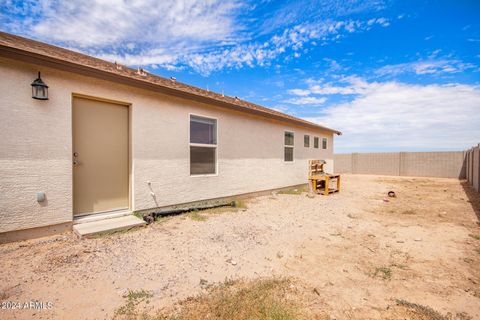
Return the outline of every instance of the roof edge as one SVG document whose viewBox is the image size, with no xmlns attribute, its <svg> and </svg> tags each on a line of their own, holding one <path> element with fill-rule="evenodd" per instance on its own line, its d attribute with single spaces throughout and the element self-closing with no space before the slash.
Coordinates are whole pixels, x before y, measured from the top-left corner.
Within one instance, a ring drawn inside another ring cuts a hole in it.
<svg viewBox="0 0 480 320">
<path fill-rule="evenodd" d="M 179 82 L 175 81 L 173 86 L 166 86 L 159 83 L 155 83 L 151 80 L 156 80 L 164 82 L 172 80 L 151 74 L 145 76 L 137 75 L 137 70 L 122 66 L 123 70 L 123 74 L 97 68 L 58 57 L 53 57 L 44 53 L 24 49 L 10 45 L 1 39 L 6 36 L 13 38 L 17 38 L 21 41 L 31 42 L 43 46 L 48 46 L 48 48 L 65 52 L 70 52 L 75 55 L 80 55 L 84 57 L 106 65 L 109 67 L 117 67 L 117 64 L 59 47 L 14 35 L 2 32 L 0 32 L 0 55 L 4 57 L 29 63 L 46 65 L 45 66 L 69 72 L 75 72 L 80 74 L 127 85 L 163 93 L 208 104 L 213 104 L 224 107 L 247 113 L 255 114 L 264 117 L 286 122 L 294 123 L 298 125 L 333 132 L 334 134 L 341 135 L 340 131 L 333 129 L 299 118 L 265 107 L 244 100 L 223 95 Z M 184 89 L 192 89 L 190 92 Z M 147 81 L 147 76 L 151 81 Z"/>
</svg>

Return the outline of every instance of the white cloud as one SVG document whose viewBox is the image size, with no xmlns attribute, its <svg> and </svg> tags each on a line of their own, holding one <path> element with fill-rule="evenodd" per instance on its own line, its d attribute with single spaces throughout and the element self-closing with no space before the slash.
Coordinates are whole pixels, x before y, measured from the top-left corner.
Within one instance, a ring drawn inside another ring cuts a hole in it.
<svg viewBox="0 0 480 320">
<path fill-rule="evenodd" d="M 251 67 L 257 65 L 261 66 L 268 65 L 275 59 L 282 55 L 287 55 L 290 53 L 293 57 L 297 58 L 301 55 L 299 51 L 308 43 L 316 40 L 327 41 L 335 41 L 344 36 L 345 32 L 360 32 L 368 30 L 372 27 L 366 23 L 358 20 L 350 21 L 329 21 L 301 24 L 285 29 L 282 33 L 274 35 L 269 39 L 263 42 L 242 43 L 228 48 L 219 48 L 206 52 L 201 52 L 180 57 L 179 62 L 185 64 L 202 73 L 209 73 L 209 72 L 226 68 L 239 68 L 245 66 Z"/>
<path fill-rule="evenodd" d="M 328 62 L 329 67 L 324 71 L 327 73 L 338 72 L 342 70 L 344 71 L 348 69 L 349 68 L 342 67 L 336 60 L 329 58 L 325 58 L 323 59 L 327 64 Z"/>
<path fill-rule="evenodd" d="M 315 106 L 322 105 L 326 100 L 326 98 L 322 97 L 301 97 L 299 98 L 293 98 L 283 101 L 286 103 L 298 105 L 310 105 Z"/>
<path fill-rule="evenodd" d="M 58 41 L 85 48 L 96 46 L 126 46 L 130 42 L 142 42 L 150 44 L 170 44 L 174 41 L 193 40 L 197 43 L 205 41 L 225 41 L 231 39 L 231 35 L 235 31 L 234 16 L 235 10 L 241 7 L 236 1 L 203 0 L 183 1 L 157 1 L 153 0 L 133 1 L 121 1 L 107 0 L 85 1 L 76 0 L 62 1 L 39 0 L 38 2 L 29 2 L 24 10 L 36 11 L 40 18 L 36 21 L 23 21 L 34 34 L 47 40 Z"/>
<path fill-rule="evenodd" d="M 282 58 L 297 58 L 306 53 L 305 48 L 306 44 L 317 41 L 323 44 L 341 39 L 350 33 L 370 30 L 375 25 L 386 27 L 389 21 L 384 18 L 377 18 L 367 21 L 347 19 L 338 21 L 323 17 L 309 18 L 302 20 L 294 19 L 293 22 L 260 37 L 256 38 L 259 33 L 248 29 L 248 20 L 244 16 L 250 7 L 239 0 L 169 0 L 159 1 L 153 0 L 131 1 L 97 0 L 90 1 L 72 0 L 68 1 L 52 0 L 26 0 L 20 6 L 17 1 L 5 0 L 2 7 L 7 14 L 0 13 L 4 28 L 10 31 L 79 50 L 91 55 L 132 66 L 152 66 L 170 68 L 189 67 L 198 72 L 205 74 L 226 68 L 237 68 L 270 65 L 273 60 Z M 372 9 L 371 5 L 364 4 L 361 10 Z M 331 8 L 335 13 L 342 8 Z"/>
<path fill-rule="evenodd" d="M 381 17 L 383 18 L 377 18 L 375 22 L 375 23 L 379 24 L 384 27 L 386 27 L 390 25 L 390 23 L 387 18 Z"/>
<path fill-rule="evenodd" d="M 256 42 L 236 45 L 231 48 L 222 48 L 205 53 L 201 53 L 184 56 L 181 60 L 186 64 L 198 71 L 205 73 L 226 68 L 240 68 L 244 66 L 268 65 L 280 56 L 290 54 L 297 59 L 301 54 L 296 50 L 301 50 L 308 43 L 316 40 L 329 41 L 335 41 L 342 37 L 346 29 L 350 22 L 346 23 L 342 21 L 328 21 L 324 22 L 311 24 L 302 24 L 286 29 L 280 34 L 275 35 L 265 42 Z M 365 23 L 356 20 L 354 24 L 357 27 L 356 32 L 360 32 L 368 29 Z"/>
<path fill-rule="evenodd" d="M 437 60 L 424 60 L 406 63 L 391 65 L 387 65 L 377 70 L 376 73 L 381 76 L 386 75 L 396 75 L 406 73 L 414 73 L 418 75 L 441 73 L 455 73 L 462 72 L 466 70 L 475 68 L 475 65 L 468 63 L 464 63 L 463 61 L 455 59 L 439 59 Z M 433 58 L 436 54 L 434 51 Z"/>
<path fill-rule="evenodd" d="M 302 96 L 308 96 L 310 94 L 310 90 L 296 89 L 292 89 L 287 91 L 289 92 L 289 93 L 293 95 Z"/>
<path fill-rule="evenodd" d="M 288 91 L 290 94 L 299 95 L 305 96 L 313 94 L 322 95 L 331 95 L 335 94 L 346 95 L 351 95 L 356 94 L 365 93 L 367 89 L 371 88 L 374 84 L 369 84 L 361 78 L 354 76 L 342 77 L 344 78 L 339 79 L 339 83 L 334 85 L 328 83 L 324 85 L 323 80 L 308 79 L 307 82 L 309 85 L 308 89 L 292 89 Z"/>
<path fill-rule="evenodd" d="M 336 139 L 336 152 L 344 152 L 418 150 L 462 150 L 480 141 L 480 86 L 459 84 L 437 85 L 417 85 L 395 82 L 370 83 L 362 82 L 362 87 L 353 90 L 360 93 L 350 102 L 331 106 L 323 110 L 321 116 L 307 119 L 342 131 L 343 135 Z"/>
<path fill-rule="evenodd" d="M 0 14 L 4 28 L 12 32 L 63 46 L 105 59 L 133 66 L 144 66 L 155 65 L 167 68 L 177 68 L 190 62 L 195 63 L 196 54 L 207 49 L 238 43 L 246 36 L 242 25 L 238 23 L 237 16 L 245 6 L 236 0 L 197 0 L 185 1 L 169 0 L 159 1 L 153 0 L 131 1 L 99 0 L 89 1 L 74 0 L 66 1 L 52 0 L 24 1 L 21 6 L 17 1 L 6 0 L 1 7 L 8 14 Z"/>
</svg>

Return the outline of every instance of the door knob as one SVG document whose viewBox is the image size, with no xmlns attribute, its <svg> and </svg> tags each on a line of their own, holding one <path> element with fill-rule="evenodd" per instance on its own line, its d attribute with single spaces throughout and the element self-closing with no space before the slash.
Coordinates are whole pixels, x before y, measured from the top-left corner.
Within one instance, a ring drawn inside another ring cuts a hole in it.
<svg viewBox="0 0 480 320">
<path fill-rule="evenodd" d="M 74 152 L 73 155 L 74 157 L 78 157 L 78 153 L 76 152 Z"/>
</svg>

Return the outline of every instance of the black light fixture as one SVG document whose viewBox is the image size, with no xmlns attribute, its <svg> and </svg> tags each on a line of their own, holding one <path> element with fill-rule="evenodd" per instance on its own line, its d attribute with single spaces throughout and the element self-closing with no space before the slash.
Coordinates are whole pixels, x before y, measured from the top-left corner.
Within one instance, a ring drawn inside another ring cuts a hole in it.
<svg viewBox="0 0 480 320">
<path fill-rule="evenodd" d="M 48 87 L 42 80 L 40 74 L 40 72 L 38 72 L 38 78 L 34 80 L 31 84 L 32 88 L 32 98 L 40 100 L 48 100 Z"/>
</svg>

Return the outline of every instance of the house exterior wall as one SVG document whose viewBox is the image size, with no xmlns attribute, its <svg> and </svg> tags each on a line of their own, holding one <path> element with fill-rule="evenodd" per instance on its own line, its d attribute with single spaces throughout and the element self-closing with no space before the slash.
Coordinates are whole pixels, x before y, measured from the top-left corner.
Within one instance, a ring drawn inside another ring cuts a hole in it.
<svg viewBox="0 0 480 320">
<path fill-rule="evenodd" d="M 130 104 L 131 176 L 131 209 L 139 210 L 283 187 L 306 182 L 308 159 L 326 159 L 328 172 L 333 170 L 333 135 L 331 131 L 311 129 L 236 111 L 101 80 L 7 59 L 0 57 L 0 89 L 3 94 L 0 103 L 0 128 L 2 135 L 0 142 L 0 233 L 15 230 L 58 224 L 72 221 L 72 94 L 91 96 Z M 191 177 L 189 163 L 189 114 L 218 118 L 218 175 L 205 177 Z M 31 84 L 38 71 L 42 71 L 42 79 L 50 86 L 48 102 L 31 99 Z M 284 131 L 295 131 L 295 160 L 292 164 L 283 162 Z M 313 148 L 314 136 L 329 138 L 327 150 Z M 36 192 L 46 192 L 46 201 L 41 204 L 36 202 Z M 310 134 L 310 148 L 305 148 L 303 144 L 303 134 Z"/>
</svg>

